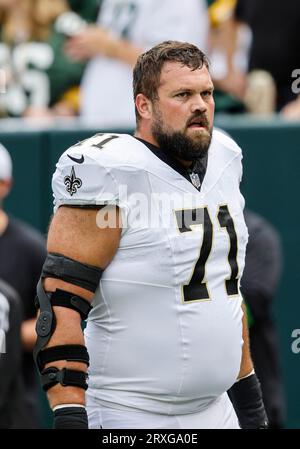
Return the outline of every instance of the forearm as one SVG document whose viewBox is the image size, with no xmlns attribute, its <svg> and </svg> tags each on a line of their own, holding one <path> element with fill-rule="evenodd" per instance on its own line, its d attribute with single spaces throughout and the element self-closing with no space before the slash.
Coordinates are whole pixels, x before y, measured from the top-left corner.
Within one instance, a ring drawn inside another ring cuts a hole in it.
<svg viewBox="0 0 300 449">
<path fill-rule="evenodd" d="M 70 310 L 60 307 L 53 307 L 56 319 L 56 328 L 46 348 L 64 345 L 80 345 L 84 346 L 84 340 L 81 328 L 81 321 L 80 317 L 76 311 Z M 72 386 L 63 386 L 58 384 L 48 390 L 47 394 L 50 405 L 52 409 L 57 405 L 66 404 L 85 404 L 85 391 L 80 388 Z M 78 362 L 62 360 L 49 363 L 45 366 L 46 369 L 51 366 L 60 369 L 66 368 L 74 370 L 86 372 L 87 368 L 86 364 Z"/>
<path fill-rule="evenodd" d="M 107 56 L 112 58 L 117 59 L 133 67 L 135 64 L 139 55 L 141 54 L 143 50 L 133 45 L 128 41 L 120 39 L 112 39 L 110 44 L 107 48 Z"/>
<path fill-rule="evenodd" d="M 69 39 L 65 46 L 65 51 L 71 59 L 80 60 L 86 60 L 100 55 L 121 61 L 133 67 L 138 57 L 141 52 L 142 54 L 142 49 L 137 47 L 125 39 L 119 38 L 115 36 L 107 30 L 101 27 L 95 26 L 90 26 L 81 33 Z"/>
<path fill-rule="evenodd" d="M 84 345 L 84 339 L 81 327 L 81 322 L 80 315 L 75 311 L 60 307 L 53 307 L 56 319 L 56 328 L 46 348 L 54 346 L 74 344 Z M 85 391 L 77 387 L 65 386 L 58 384 L 50 389 L 47 394 L 51 408 L 61 404 L 85 404 Z M 59 279 L 47 278 L 44 283 L 45 290 L 48 292 L 54 292 L 57 288 L 79 296 L 90 302 L 93 297 L 93 293 L 76 285 L 70 284 Z M 87 368 L 85 364 L 77 362 L 57 361 L 57 362 L 45 365 L 47 369 L 50 365 L 60 369 L 67 368 L 86 372 Z"/>
<path fill-rule="evenodd" d="M 244 303 L 242 305 L 243 314 L 242 323 L 242 332 L 243 342 L 242 355 L 239 374 L 237 379 L 240 379 L 246 376 L 252 372 L 254 367 L 253 368 L 253 363 L 251 358 L 249 337 L 247 319 L 246 311 L 246 307 Z"/>
<path fill-rule="evenodd" d="M 56 284 L 56 278 L 51 279 L 47 287 L 47 278 L 44 273 L 52 272 L 55 277 L 57 273 L 55 266 L 60 267 L 63 276 L 72 275 L 72 266 L 84 272 L 84 267 L 75 261 L 57 255 L 49 256 L 44 265 L 41 278 L 37 288 L 37 295 L 40 311 L 37 323 L 37 332 L 38 336 L 33 355 L 40 374 L 43 388 L 47 392 L 50 405 L 54 412 L 54 428 L 59 429 L 71 428 L 84 429 L 88 428 L 88 420 L 85 408 L 85 391 L 88 385 L 86 371 L 89 364 L 89 357 L 85 345 L 81 325 L 81 320 L 86 319 L 90 309 L 89 302 L 74 292 L 68 292 L 68 282 L 64 282 L 66 288 L 61 291 L 59 279 Z M 93 280 L 87 273 L 87 288 L 91 288 Z M 76 286 L 70 285 L 70 290 L 75 290 Z M 46 287 L 43 286 L 43 279 L 46 279 Z"/>
</svg>

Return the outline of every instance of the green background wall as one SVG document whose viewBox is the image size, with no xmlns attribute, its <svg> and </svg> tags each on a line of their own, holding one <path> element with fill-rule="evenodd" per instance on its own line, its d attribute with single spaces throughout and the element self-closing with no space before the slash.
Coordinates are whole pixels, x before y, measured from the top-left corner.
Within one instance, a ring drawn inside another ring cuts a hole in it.
<svg viewBox="0 0 300 449">
<path fill-rule="evenodd" d="M 300 125 L 284 123 L 277 119 L 272 121 L 264 122 L 253 121 L 246 118 L 219 117 L 215 124 L 227 131 L 243 149 L 244 159 L 244 177 L 242 190 L 249 208 L 260 213 L 272 223 L 281 234 L 284 254 L 284 271 L 282 280 L 274 306 L 274 312 L 278 325 L 280 337 L 280 349 L 287 402 L 287 427 L 300 428 L 300 354 L 294 354 L 291 350 L 292 339 L 291 334 L 294 329 L 300 329 L 300 299 L 298 295 L 300 247 L 300 206 L 299 202 L 300 188 Z M 46 232 L 52 209 L 51 177 L 60 154 L 69 146 L 101 130 L 85 128 L 76 122 L 64 127 L 24 131 L 21 127 L 0 125 L 0 140 L 11 152 L 14 164 L 15 187 L 6 204 L 8 210 L 16 216 L 22 218 L 42 231 Z"/>
</svg>

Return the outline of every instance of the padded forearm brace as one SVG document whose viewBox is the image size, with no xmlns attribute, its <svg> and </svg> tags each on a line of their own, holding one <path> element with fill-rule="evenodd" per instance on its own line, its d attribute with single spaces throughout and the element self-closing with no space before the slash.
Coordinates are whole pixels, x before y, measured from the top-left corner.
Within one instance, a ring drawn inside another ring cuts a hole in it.
<svg viewBox="0 0 300 449">
<path fill-rule="evenodd" d="M 78 312 L 83 320 L 87 318 L 88 314 L 92 308 L 88 301 L 78 296 L 59 289 L 52 293 L 46 293 L 43 287 L 42 280 L 47 277 L 60 279 L 64 281 L 82 287 L 94 293 L 99 284 L 103 270 L 99 268 L 83 264 L 69 258 L 56 254 L 49 254 L 45 262 L 40 280 L 37 287 L 36 307 L 40 309 L 40 314 L 36 324 L 37 340 L 33 353 L 34 359 L 40 373 L 43 388 L 45 391 L 58 383 L 64 386 L 72 385 L 80 388 L 87 389 L 87 374 L 82 371 L 73 370 L 64 368 L 60 370 L 54 366 L 49 367 L 45 369 L 46 364 L 60 360 L 82 362 L 89 366 L 89 358 L 86 347 L 81 345 L 66 345 L 56 346 L 45 349 L 51 337 L 55 330 L 56 322 L 53 306 L 65 307 L 70 308 Z"/>
</svg>

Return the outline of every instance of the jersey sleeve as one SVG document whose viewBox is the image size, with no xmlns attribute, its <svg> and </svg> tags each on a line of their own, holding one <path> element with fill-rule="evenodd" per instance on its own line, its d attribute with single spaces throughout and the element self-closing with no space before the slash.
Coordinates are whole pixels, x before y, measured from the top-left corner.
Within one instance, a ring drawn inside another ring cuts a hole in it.
<svg viewBox="0 0 300 449">
<path fill-rule="evenodd" d="M 106 205 L 110 204 L 115 206 L 119 203 L 117 182 L 114 177 L 111 169 L 105 158 L 100 153 L 99 149 L 91 147 L 85 147 L 83 148 L 74 146 L 65 152 L 58 161 L 55 172 L 53 176 L 52 185 L 54 200 L 54 212 L 62 205 L 87 206 Z"/>
<path fill-rule="evenodd" d="M 240 206 L 243 211 L 245 207 L 245 199 L 241 191 L 241 186 L 243 175 L 243 163 L 242 165 L 243 156 L 241 148 L 236 144 L 235 143 L 237 150 L 236 165 L 238 181 L 240 193 L 240 199 L 239 197 L 240 205 Z"/>
</svg>

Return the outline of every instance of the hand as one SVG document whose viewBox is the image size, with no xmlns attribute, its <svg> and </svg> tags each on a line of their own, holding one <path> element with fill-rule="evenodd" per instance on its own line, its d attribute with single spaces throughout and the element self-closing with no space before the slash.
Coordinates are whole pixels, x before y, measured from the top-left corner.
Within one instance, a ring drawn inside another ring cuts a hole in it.
<svg viewBox="0 0 300 449">
<path fill-rule="evenodd" d="M 105 55 L 103 56 L 113 57 L 114 53 L 114 49 L 118 42 L 108 31 L 98 26 L 93 26 L 88 27 L 83 31 L 77 35 L 69 39 L 66 43 L 64 49 L 69 58 L 78 61 L 85 61 L 91 58 L 100 54 Z"/>
<path fill-rule="evenodd" d="M 224 78 L 216 80 L 216 87 L 240 100 L 243 100 L 245 94 L 246 88 L 246 76 L 242 72 L 236 71 L 230 71 Z"/>
<path fill-rule="evenodd" d="M 23 116 L 25 118 L 32 118 L 45 119 L 49 119 L 53 118 L 53 115 L 50 108 L 39 106 L 28 106 L 26 110 L 24 111 Z"/>
<path fill-rule="evenodd" d="M 74 117 L 77 115 L 77 111 L 75 110 L 71 104 L 66 101 L 61 101 L 57 103 L 52 107 L 52 111 L 55 117 Z"/>
</svg>

